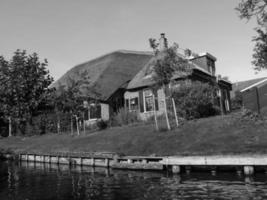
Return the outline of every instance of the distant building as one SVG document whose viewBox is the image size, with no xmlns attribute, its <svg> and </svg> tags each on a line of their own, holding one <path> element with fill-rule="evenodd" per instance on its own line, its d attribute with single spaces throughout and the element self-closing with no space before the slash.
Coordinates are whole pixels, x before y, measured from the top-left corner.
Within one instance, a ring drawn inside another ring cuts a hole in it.
<svg viewBox="0 0 267 200">
<path fill-rule="evenodd" d="M 250 87 L 252 85 L 256 84 L 265 79 L 267 79 L 267 77 L 263 77 L 263 78 L 252 79 L 244 81 L 236 82 L 232 84 L 232 90 L 230 94 L 232 99 L 233 98 L 236 96 L 236 92 L 240 92 L 240 91 L 245 89 L 246 88 Z"/>
<path fill-rule="evenodd" d="M 88 92 L 84 95 L 90 98 L 96 98 L 100 103 L 97 105 L 92 104 L 87 107 L 89 107 L 87 119 L 92 122 L 98 119 L 108 120 L 112 114 L 117 112 L 120 108 L 125 107 L 131 111 L 139 111 L 141 119 L 147 119 L 152 113 L 153 104 L 160 115 L 163 110 L 162 100 L 165 98 L 162 90 L 158 90 L 154 97 L 150 89 L 153 84 L 152 74 L 153 68 L 152 62 L 155 58 L 152 52 L 144 52 L 120 50 L 105 55 L 76 66 L 69 71 L 53 84 L 53 87 L 58 87 L 61 85 L 69 86 L 69 78 L 77 80 L 81 79 L 81 75 L 85 72 L 89 75 L 89 85 L 96 94 Z M 192 68 L 193 69 L 191 74 L 184 75 L 176 72 L 172 78 L 177 84 L 172 87 L 176 87 L 179 85 L 179 81 L 186 80 L 189 84 L 191 81 L 198 80 L 204 82 L 213 82 L 217 81 L 219 87 L 218 96 L 220 96 L 220 102 L 218 98 L 218 104 L 225 113 L 231 111 L 230 96 L 230 92 L 232 87 L 231 83 L 227 80 L 222 79 L 216 75 L 216 68 L 215 66 L 216 58 L 208 53 L 198 55 L 187 52 L 186 56 L 181 54 L 180 56 L 189 60 Z M 160 50 L 167 48 L 167 40 L 164 34 L 161 34 L 160 43 Z"/>
<path fill-rule="evenodd" d="M 267 76 L 266 78 L 258 79 L 260 80 L 253 84 L 252 84 L 245 88 L 241 90 L 243 103 L 244 108 L 260 113 L 267 114 Z"/>
</svg>

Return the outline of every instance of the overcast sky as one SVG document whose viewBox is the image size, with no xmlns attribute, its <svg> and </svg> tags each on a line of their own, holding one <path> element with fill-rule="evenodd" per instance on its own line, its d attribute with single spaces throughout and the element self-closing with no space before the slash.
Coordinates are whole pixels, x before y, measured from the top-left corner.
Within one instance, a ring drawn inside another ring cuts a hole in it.
<svg viewBox="0 0 267 200">
<path fill-rule="evenodd" d="M 26 49 L 29 53 L 36 52 L 43 58 L 47 58 L 49 62 L 49 69 L 53 77 L 57 79 L 73 66 L 109 52 L 120 49 L 149 51 L 148 37 L 159 38 L 160 33 L 164 32 L 170 43 L 176 42 L 183 48 L 188 48 L 197 53 L 208 52 L 217 57 L 217 72 L 230 78 L 232 82 L 266 76 L 267 71 L 255 75 L 251 62 L 253 50 L 252 36 L 256 34 L 253 29 L 256 25 L 255 21 L 248 22 L 240 20 L 235 9 L 240 0 L 0 0 L 0 54 L 9 58 L 16 49 Z"/>
</svg>

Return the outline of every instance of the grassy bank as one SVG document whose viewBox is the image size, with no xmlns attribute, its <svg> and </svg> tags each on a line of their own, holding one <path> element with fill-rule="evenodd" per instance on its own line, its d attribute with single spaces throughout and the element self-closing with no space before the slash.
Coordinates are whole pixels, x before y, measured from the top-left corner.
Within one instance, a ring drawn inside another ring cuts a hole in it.
<svg viewBox="0 0 267 200">
<path fill-rule="evenodd" d="M 6 149 L 10 149 L 16 152 L 21 151 L 35 153 L 66 152 L 90 152 L 94 151 L 105 152 L 115 152 L 127 155 L 181 155 L 185 155 L 238 154 L 267 153 L 267 125 L 266 121 L 246 119 L 240 117 L 240 112 L 225 116 L 219 116 L 192 121 L 187 122 L 177 129 L 167 132 L 155 132 L 153 125 L 141 125 L 122 127 L 111 128 L 91 134 L 71 137 L 68 133 L 59 135 L 53 134 L 49 134 L 41 136 L 23 137 L 13 137 L 0 139 L 0 148 Z"/>
</svg>

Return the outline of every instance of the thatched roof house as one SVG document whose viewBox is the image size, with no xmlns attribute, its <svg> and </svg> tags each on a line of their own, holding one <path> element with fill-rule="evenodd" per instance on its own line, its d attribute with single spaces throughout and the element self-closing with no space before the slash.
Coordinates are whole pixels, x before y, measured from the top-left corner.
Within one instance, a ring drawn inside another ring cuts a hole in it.
<svg viewBox="0 0 267 200">
<path fill-rule="evenodd" d="M 102 101 L 106 101 L 120 88 L 126 88 L 127 84 L 144 66 L 151 59 L 153 54 L 150 52 L 140 52 L 134 51 L 120 50 L 102 56 L 87 62 L 78 65 L 74 67 L 67 72 L 51 86 L 57 88 L 61 85 L 64 85 L 68 87 L 70 83 L 70 79 L 76 80 L 76 81 L 81 79 L 85 71 L 88 76 L 89 86 L 92 90 L 96 90 L 100 95 L 98 99 Z M 89 93 L 85 95 L 90 96 L 90 90 Z M 96 97 L 93 94 L 92 98 Z"/>
<path fill-rule="evenodd" d="M 96 114 L 89 110 L 89 115 L 88 119 L 94 120 L 98 118 L 109 119 L 110 115 L 115 112 L 120 108 L 125 106 L 132 110 L 137 109 L 141 112 L 150 112 L 151 104 L 151 93 L 145 90 L 153 84 L 153 80 L 151 74 L 153 70 L 153 65 L 156 58 L 152 52 L 144 52 L 120 50 L 102 56 L 87 62 L 75 66 L 54 83 L 52 86 L 57 88 L 64 84 L 67 88 L 73 82 L 69 80 L 77 81 L 83 79 L 85 73 L 88 81 L 86 90 L 81 90 L 84 96 L 97 99 L 101 103 L 99 108 L 95 109 L 98 113 Z M 198 80 L 207 82 L 210 81 L 216 81 L 215 68 L 215 64 L 216 58 L 210 54 L 206 53 L 202 55 L 192 56 L 178 55 L 191 61 L 188 66 L 191 70 L 190 74 L 181 72 L 174 73 L 173 80 L 180 79 L 180 78 Z M 231 85 L 228 81 L 218 80 L 219 85 L 221 86 L 229 108 L 228 95 Z M 166 48 L 167 40 L 164 34 L 161 34 L 160 45 L 161 53 Z M 159 93 L 157 98 L 159 103 L 161 98 L 166 98 Z M 160 105 L 155 105 L 156 107 L 160 107 Z M 147 105 L 150 107 L 148 110 Z"/>
</svg>

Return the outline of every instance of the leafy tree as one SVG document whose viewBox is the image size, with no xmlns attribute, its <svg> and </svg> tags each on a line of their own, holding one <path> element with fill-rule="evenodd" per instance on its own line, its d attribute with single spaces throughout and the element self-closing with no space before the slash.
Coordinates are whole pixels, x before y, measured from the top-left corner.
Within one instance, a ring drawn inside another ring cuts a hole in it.
<svg viewBox="0 0 267 200">
<path fill-rule="evenodd" d="M 36 53 L 30 54 L 28 55 L 26 51 L 17 50 L 9 62 L 2 56 L 0 58 L 0 95 L 1 97 L 0 102 L 2 110 L 4 114 L 5 119 L 9 119 L 9 135 L 11 135 L 11 125 L 12 121 L 20 126 L 27 123 L 31 123 L 32 117 L 37 110 L 41 103 L 45 101 L 50 91 L 48 87 L 52 82 L 53 78 L 49 74 L 49 72 L 46 68 L 48 64 L 47 60 L 41 61 Z M 24 133 L 23 126 L 18 128 Z"/>
<path fill-rule="evenodd" d="M 76 120 L 77 133 L 79 136 L 79 128 L 78 119 L 83 116 L 84 108 L 85 110 L 83 103 L 85 101 L 92 101 L 97 104 L 98 102 L 97 98 L 98 99 L 100 94 L 96 91 L 95 87 L 90 85 L 89 77 L 87 72 L 84 72 L 80 74 L 80 78 L 79 80 L 75 80 L 70 77 L 68 78 L 67 82 L 67 86 L 65 85 L 59 85 L 59 86 L 55 92 L 54 99 L 53 101 L 55 110 L 57 114 L 64 112 L 70 113 L 71 117 L 71 133 L 73 136 L 73 120 L 72 122 L 73 116 Z M 60 129 L 60 119 L 58 116 L 58 129 Z M 91 95 L 91 98 L 87 97 Z M 60 130 L 57 131 L 60 132 Z"/>
<path fill-rule="evenodd" d="M 252 18 L 256 18 L 258 23 L 258 27 L 256 29 L 257 35 L 253 39 L 254 42 L 256 42 L 254 49 L 253 59 L 252 63 L 255 67 L 254 69 L 258 71 L 262 70 L 263 69 L 267 69 L 267 0 L 241 0 L 241 1 L 236 9 L 239 13 L 241 19 L 245 19 L 249 20 Z"/>
<path fill-rule="evenodd" d="M 150 46 L 153 50 L 155 55 L 154 56 L 153 69 L 152 76 L 155 83 L 152 90 L 155 93 L 159 88 L 163 88 L 163 91 L 167 99 L 168 98 L 170 97 L 169 89 L 168 85 L 170 84 L 172 77 L 176 74 L 183 75 L 181 74 L 186 74 L 191 71 L 191 69 L 188 60 L 185 59 L 178 55 L 177 51 L 178 49 L 178 44 L 174 43 L 171 47 L 167 47 L 163 50 L 161 52 L 158 48 L 159 44 L 157 42 L 156 44 L 156 39 L 150 38 L 149 41 L 150 42 Z M 165 101 L 165 113 L 168 130 L 170 127 L 167 111 L 167 107 L 166 98 Z"/>
</svg>

